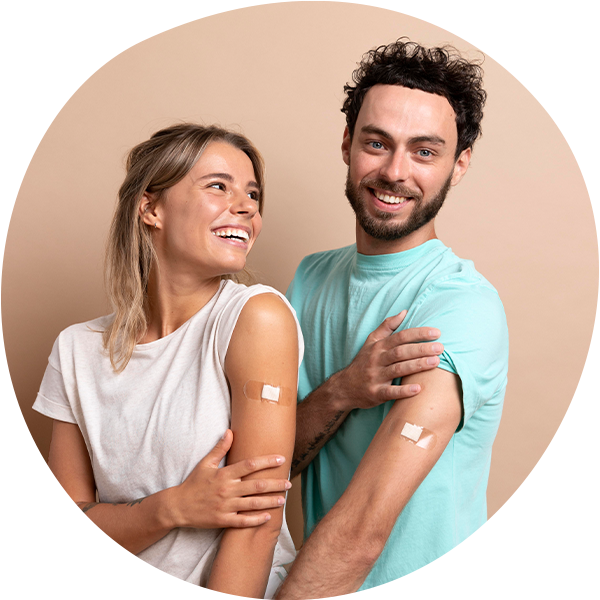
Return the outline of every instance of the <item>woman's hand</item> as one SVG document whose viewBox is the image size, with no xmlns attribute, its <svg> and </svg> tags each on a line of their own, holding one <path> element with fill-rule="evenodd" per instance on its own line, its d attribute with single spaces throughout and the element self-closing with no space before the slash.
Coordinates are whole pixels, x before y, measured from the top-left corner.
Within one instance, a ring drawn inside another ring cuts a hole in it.
<svg viewBox="0 0 600 600">
<path fill-rule="evenodd" d="M 219 469 L 219 464 L 231 447 L 233 440 L 233 433 L 228 429 L 223 437 L 211 451 L 198 464 L 182 484 L 171 489 L 173 518 L 177 527 L 189 527 L 206 529 L 215 528 L 234 528 L 259 526 L 269 520 L 271 516 L 266 510 L 282 506 L 285 502 L 285 495 L 271 496 L 252 496 L 258 494 L 284 492 L 292 487 L 287 479 L 254 479 L 242 481 L 245 476 L 261 470 L 280 466 L 285 463 L 285 457 L 278 455 L 270 455 L 244 460 Z M 243 511 L 256 511 L 250 514 L 236 514 Z"/>
</svg>

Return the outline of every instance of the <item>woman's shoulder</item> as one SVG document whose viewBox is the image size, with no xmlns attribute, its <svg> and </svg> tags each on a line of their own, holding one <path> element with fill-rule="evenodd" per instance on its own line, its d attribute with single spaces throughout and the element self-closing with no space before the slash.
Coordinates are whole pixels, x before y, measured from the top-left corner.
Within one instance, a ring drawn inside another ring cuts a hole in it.
<svg viewBox="0 0 600 600">
<path fill-rule="evenodd" d="M 247 297 L 247 298 L 259 295 L 271 293 L 281 297 L 283 294 L 274 288 L 268 285 L 258 283 L 250 285 L 235 282 L 231 280 L 225 280 L 223 288 L 223 293 L 230 297 Z"/>
<path fill-rule="evenodd" d="M 242 310 L 246 313 L 262 312 L 272 312 L 276 314 L 283 314 L 290 313 L 295 316 L 295 312 L 283 294 L 271 286 L 260 284 L 256 284 L 248 286 L 231 281 L 227 281 L 222 292 L 223 301 L 222 306 L 223 309 Z"/>
<path fill-rule="evenodd" d="M 285 296 L 276 289 L 266 285 L 258 284 L 251 286 L 242 286 L 247 290 L 239 292 L 244 295 L 244 302 L 239 308 L 235 328 L 238 333 L 237 339 L 243 341 L 247 335 L 258 336 L 262 338 L 272 336 L 285 336 L 297 341 L 301 356 L 304 348 L 302 335 L 295 311 Z"/>
<path fill-rule="evenodd" d="M 234 329 L 238 332 L 237 339 L 244 340 L 246 335 L 258 335 L 262 337 L 266 335 L 289 335 L 298 340 L 300 354 L 304 353 L 302 336 L 295 312 L 283 294 L 274 288 L 263 284 L 257 284 L 249 286 L 228 281 L 223 290 L 225 297 L 224 308 L 220 316 L 220 322 L 222 333 L 220 337 L 224 343 L 224 353 L 229 344 Z"/>
<path fill-rule="evenodd" d="M 94 361 L 102 347 L 102 333 L 115 315 L 107 315 L 92 320 L 78 323 L 69 326 L 61 331 L 55 340 L 49 358 L 50 364 L 56 369 L 61 370 L 60 365 L 69 357 L 78 356 L 80 360 L 87 360 L 90 355 Z"/>
<path fill-rule="evenodd" d="M 78 323 L 71 325 L 60 332 L 58 339 L 75 341 L 79 339 L 100 334 L 100 336 L 111 322 L 115 315 L 113 314 L 100 317 L 87 321 Z"/>
</svg>

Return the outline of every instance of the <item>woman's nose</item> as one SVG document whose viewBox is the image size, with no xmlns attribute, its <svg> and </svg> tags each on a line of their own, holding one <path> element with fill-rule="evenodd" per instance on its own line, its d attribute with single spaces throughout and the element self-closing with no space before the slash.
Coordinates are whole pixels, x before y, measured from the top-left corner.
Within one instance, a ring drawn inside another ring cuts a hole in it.
<svg viewBox="0 0 600 600">
<path fill-rule="evenodd" d="M 245 192 L 240 192 L 235 194 L 235 199 L 231 207 L 231 211 L 236 214 L 247 214 L 251 217 L 258 212 L 259 204 L 258 206 L 258 201 L 252 198 Z"/>
</svg>

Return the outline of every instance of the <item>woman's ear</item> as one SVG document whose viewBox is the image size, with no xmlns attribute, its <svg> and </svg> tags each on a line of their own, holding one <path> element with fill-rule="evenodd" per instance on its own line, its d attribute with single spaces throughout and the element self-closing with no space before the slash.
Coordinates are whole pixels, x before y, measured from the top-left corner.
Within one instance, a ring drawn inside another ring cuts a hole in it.
<svg viewBox="0 0 600 600">
<path fill-rule="evenodd" d="M 143 222 L 153 228 L 158 228 L 159 224 L 159 219 L 156 209 L 156 200 L 153 195 L 146 192 L 144 193 L 138 209 L 139 215 Z"/>
</svg>

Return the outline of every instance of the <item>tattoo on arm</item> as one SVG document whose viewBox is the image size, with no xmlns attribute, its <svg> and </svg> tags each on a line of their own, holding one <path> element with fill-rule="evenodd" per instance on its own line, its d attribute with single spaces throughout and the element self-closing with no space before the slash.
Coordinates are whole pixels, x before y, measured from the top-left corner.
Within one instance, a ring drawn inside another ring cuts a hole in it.
<svg viewBox="0 0 600 600">
<path fill-rule="evenodd" d="M 81 509 L 81 533 L 85 533 L 85 531 L 83 525 L 83 516 L 90 508 L 94 508 L 94 506 L 98 506 L 99 502 L 91 502 L 87 504 Z"/>
<path fill-rule="evenodd" d="M 128 505 L 130 507 L 140 503 L 146 498 L 144 497 L 143 497 L 127 503 L 127 507 Z"/>
<path fill-rule="evenodd" d="M 345 413 L 346 412 L 340 409 L 325 426 L 323 431 L 317 434 L 312 441 L 309 443 L 307 448 L 303 454 L 295 458 L 292 462 L 291 470 L 293 471 L 309 456 L 310 456 L 315 449 L 319 448 L 320 443 L 326 436 L 329 437 L 330 432 Z"/>
<path fill-rule="evenodd" d="M 88 512 L 89 510 L 102 503 L 98 502 L 88 502 L 90 503 L 82 502 L 75 503 L 79 506 L 84 513 Z M 126 503 L 110 503 L 111 505 L 116 506 L 125 504 L 130 507 L 140 503 L 145 499 L 145 497 Z"/>
</svg>

